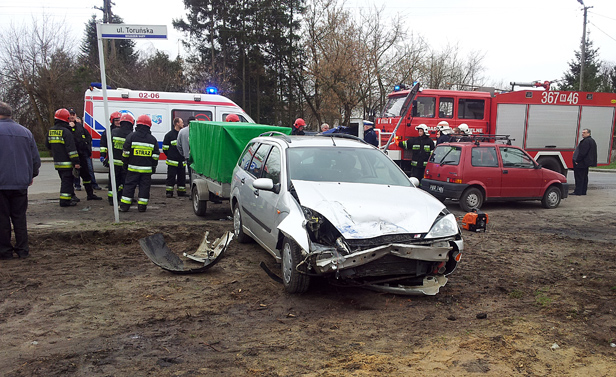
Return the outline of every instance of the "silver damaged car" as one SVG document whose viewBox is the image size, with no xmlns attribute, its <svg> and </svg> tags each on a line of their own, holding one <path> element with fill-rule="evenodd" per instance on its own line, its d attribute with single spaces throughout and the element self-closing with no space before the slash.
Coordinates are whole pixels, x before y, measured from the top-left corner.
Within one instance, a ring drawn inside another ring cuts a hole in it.
<svg viewBox="0 0 616 377">
<path fill-rule="evenodd" d="M 456 219 L 441 202 L 419 188 L 416 178 L 409 179 L 400 168 L 378 149 L 352 136 L 336 134 L 324 136 L 288 136 L 273 132 L 252 139 L 243 152 L 234 170 L 231 188 L 231 202 L 235 237 L 241 242 L 256 241 L 280 263 L 284 287 L 290 293 L 306 292 L 313 277 L 325 277 L 336 285 L 359 286 L 390 293 L 435 295 L 447 281 L 447 276 L 454 271 L 463 251 L 463 241 Z"/>
</svg>

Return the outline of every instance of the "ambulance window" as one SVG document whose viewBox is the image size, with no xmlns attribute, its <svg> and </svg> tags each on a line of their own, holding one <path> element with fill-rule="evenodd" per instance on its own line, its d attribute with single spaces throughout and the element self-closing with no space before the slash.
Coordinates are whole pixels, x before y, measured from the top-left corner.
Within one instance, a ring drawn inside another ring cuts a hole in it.
<svg viewBox="0 0 616 377">
<path fill-rule="evenodd" d="M 452 98 L 440 98 L 439 105 L 439 118 L 453 118 L 454 99 Z"/>
<path fill-rule="evenodd" d="M 174 109 L 172 112 L 172 118 L 179 117 L 183 119 L 185 125 L 188 125 L 187 119 L 193 115 L 197 120 L 202 121 L 213 121 L 213 115 L 212 111 L 206 110 L 189 110 Z"/>
<path fill-rule="evenodd" d="M 236 114 L 239 118 L 241 123 L 242 122 L 248 123 L 247 119 L 241 115 L 240 114 Z M 230 116 L 230 113 L 223 113 L 222 118 L 224 121 L 229 114 Z"/>
<path fill-rule="evenodd" d="M 468 99 L 460 98 L 458 106 L 458 119 L 483 119 L 484 117 L 485 100 L 472 99 Z"/>
<path fill-rule="evenodd" d="M 418 97 L 413 103 L 413 117 L 428 118 L 435 118 L 436 97 Z"/>
</svg>

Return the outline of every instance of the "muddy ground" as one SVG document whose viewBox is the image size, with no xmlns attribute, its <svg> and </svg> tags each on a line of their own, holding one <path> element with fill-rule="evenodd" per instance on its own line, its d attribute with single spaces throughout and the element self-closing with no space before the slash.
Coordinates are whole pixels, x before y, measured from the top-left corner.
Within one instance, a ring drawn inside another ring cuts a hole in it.
<svg viewBox="0 0 616 377">
<path fill-rule="evenodd" d="M 616 190 L 604 188 L 589 190 L 589 196 L 568 198 L 555 210 L 542 209 L 539 203 L 488 204 L 484 208 L 490 218 L 488 233 L 465 233 L 465 250 L 458 268 L 438 295 L 429 297 L 396 296 L 359 289 L 339 288 L 318 280 L 305 295 L 289 295 L 258 266 L 261 260 L 278 273 L 276 262 L 257 244 L 242 245 L 233 241 L 221 262 L 206 273 L 195 275 L 174 275 L 152 264 L 140 248 L 138 239 L 161 231 L 176 254 L 195 251 L 206 229 L 215 237 L 232 228 L 228 203 L 209 206 L 206 218 L 195 217 L 188 199 L 165 199 L 162 187 L 156 187 L 147 212 L 121 214 L 122 224 L 114 224 L 112 208 L 105 202 L 85 202 L 85 193 L 77 193 L 83 200 L 77 207 L 59 208 L 55 194 L 30 195 L 29 219 L 31 258 L 0 262 L 0 376 L 404 376 L 474 376 L 479 374 L 505 376 L 613 376 L 616 372 L 616 297 Z M 447 206 L 461 216 L 456 204 Z"/>
</svg>

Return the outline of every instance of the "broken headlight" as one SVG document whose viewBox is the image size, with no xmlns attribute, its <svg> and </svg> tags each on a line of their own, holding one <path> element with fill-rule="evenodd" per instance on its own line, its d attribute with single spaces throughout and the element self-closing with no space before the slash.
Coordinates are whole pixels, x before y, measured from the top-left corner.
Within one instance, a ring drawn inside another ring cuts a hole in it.
<svg viewBox="0 0 616 377">
<path fill-rule="evenodd" d="M 443 216 L 439 216 L 433 225 L 429 232 L 425 237 L 426 239 L 433 238 L 440 238 L 444 237 L 453 236 L 459 233 L 459 228 L 454 215 L 450 213 Z"/>
</svg>

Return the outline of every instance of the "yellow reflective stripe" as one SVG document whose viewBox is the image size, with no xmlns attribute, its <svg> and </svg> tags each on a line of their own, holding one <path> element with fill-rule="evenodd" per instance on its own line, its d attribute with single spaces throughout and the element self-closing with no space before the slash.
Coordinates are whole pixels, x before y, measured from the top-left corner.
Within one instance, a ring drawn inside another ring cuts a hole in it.
<svg viewBox="0 0 616 377">
<path fill-rule="evenodd" d="M 114 165 L 117 166 L 124 166 L 124 164 L 122 160 L 115 159 L 114 161 Z"/>
<path fill-rule="evenodd" d="M 129 206 L 132 202 L 132 198 L 126 197 L 127 196 L 122 196 L 121 201 L 121 202 L 125 204 L 129 204 Z"/>
<path fill-rule="evenodd" d="M 71 151 L 70 153 L 69 151 L 69 156 L 70 158 L 74 158 L 78 157 L 78 152 L 76 151 Z"/>
<path fill-rule="evenodd" d="M 60 199 L 69 200 L 73 199 L 72 198 L 72 195 L 69 193 L 60 193 Z"/>
<path fill-rule="evenodd" d="M 152 154 L 152 158 L 157 161 L 158 159 L 159 161 L 159 154 Z"/>
<path fill-rule="evenodd" d="M 154 144 L 147 143 L 133 142 L 132 143 L 132 148 L 135 149 L 149 149 L 153 150 L 154 148 Z"/>
<path fill-rule="evenodd" d="M 148 203 L 148 199 L 142 198 L 138 198 L 138 204 L 141 205 L 147 205 Z"/>
<path fill-rule="evenodd" d="M 100 147 L 100 152 L 102 153 L 106 153 L 108 151 L 107 147 Z"/>
<path fill-rule="evenodd" d="M 176 166 L 176 168 L 179 164 L 179 162 L 177 161 L 175 161 L 167 159 L 166 162 L 167 165 L 172 166 Z"/>
<path fill-rule="evenodd" d="M 163 145 L 163 151 L 165 151 L 169 149 L 169 146 L 167 145 Z"/>
<path fill-rule="evenodd" d="M 130 151 L 126 150 L 124 150 L 122 154 L 124 158 L 125 157 L 129 157 L 130 155 Z"/>
<path fill-rule="evenodd" d="M 173 140 L 172 142 L 171 140 L 171 145 L 174 146 L 178 145 L 177 144 L 177 140 Z"/>
<path fill-rule="evenodd" d="M 144 166 L 130 165 L 129 163 L 128 168 L 128 170 L 133 172 L 144 173 L 151 173 L 152 171 L 152 167 L 150 166 Z"/>
</svg>

